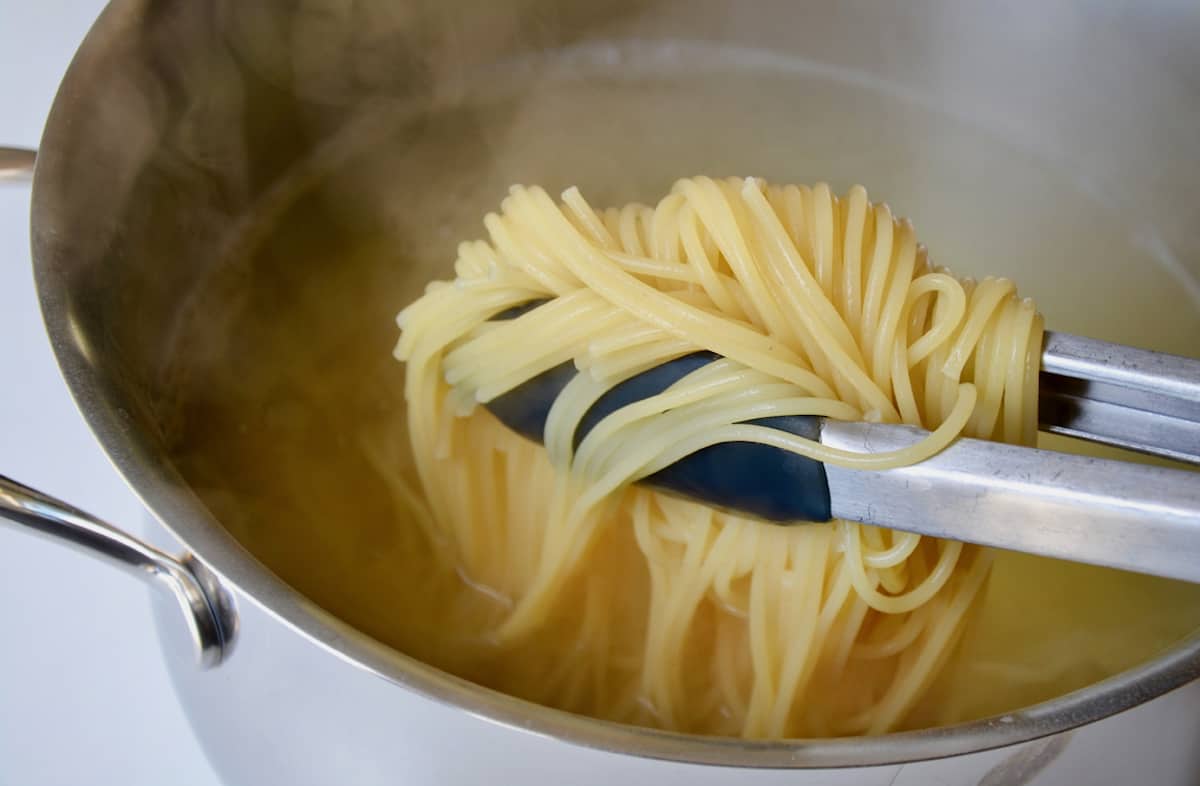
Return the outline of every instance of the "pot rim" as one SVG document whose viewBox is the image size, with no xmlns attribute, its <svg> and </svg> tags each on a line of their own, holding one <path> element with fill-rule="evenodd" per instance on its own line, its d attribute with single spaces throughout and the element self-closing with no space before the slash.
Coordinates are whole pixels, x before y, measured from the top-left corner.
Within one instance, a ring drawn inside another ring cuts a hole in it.
<svg viewBox="0 0 1200 786">
<path fill-rule="evenodd" d="M 769 768 L 818 768 L 886 765 L 955 756 L 1017 744 L 1079 727 L 1133 707 L 1200 678 L 1200 630 L 1155 659 L 1074 692 L 1010 713 L 958 725 L 868 737 L 770 741 L 692 735 L 637 727 L 584 717 L 507 695 L 463 680 L 394 650 L 331 615 L 275 576 L 218 524 L 148 437 L 131 428 L 116 389 L 93 364 L 83 338 L 74 329 L 65 272 L 72 256 L 71 230 L 59 206 L 71 197 L 71 179 L 66 152 L 71 139 L 72 107 L 101 70 L 94 67 L 141 23 L 146 0 L 111 2 L 101 13 L 72 60 L 53 103 L 37 158 L 31 213 L 34 275 L 45 326 L 64 379 L 81 413 L 118 471 L 159 521 L 226 584 L 291 629 L 348 664 L 481 719 L 516 730 L 616 753 L 697 764 Z"/>
</svg>

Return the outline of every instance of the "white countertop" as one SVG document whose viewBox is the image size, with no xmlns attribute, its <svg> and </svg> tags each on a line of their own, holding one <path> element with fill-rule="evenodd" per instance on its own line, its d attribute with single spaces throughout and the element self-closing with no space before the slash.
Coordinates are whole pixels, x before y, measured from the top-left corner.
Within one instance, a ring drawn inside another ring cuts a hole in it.
<svg viewBox="0 0 1200 786">
<path fill-rule="evenodd" d="M 214 786 L 219 783 L 194 737 L 169 682 L 151 620 L 146 589 L 138 581 L 54 544 L 0 525 L 0 786 L 119 784 L 126 786 Z M 0 473 L 52 494 L 165 547 L 171 543 L 164 531 L 149 532 L 139 502 L 106 458 L 69 397 L 45 336 L 33 285 L 29 247 L 29 185 L 0 183 Z M 0 0 L 0 145 L 35 147 L 60 78 L 72 55 L 103 4 L 100 0 Z"/>
</svg>

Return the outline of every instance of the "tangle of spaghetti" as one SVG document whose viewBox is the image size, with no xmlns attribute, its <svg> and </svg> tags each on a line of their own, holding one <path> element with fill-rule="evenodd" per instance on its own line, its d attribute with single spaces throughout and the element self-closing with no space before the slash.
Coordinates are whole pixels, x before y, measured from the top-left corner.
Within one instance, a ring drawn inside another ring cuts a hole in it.
<svg viewBox="0 0 1200 786">
<path fill-rule="evenodd" d="M 990 569 L 987 549 L 845 522 L 779 527 L 721 512 L 633 484 L 701 447 L 724 441 L 758 441 L 847 467 L 887 468 L 921 461 L 960 435 L 1031 445 L 1035 439 L 1042 318 L 1007 279 L 961 280 L 931 266 L 911 227 L 857 187 L 839 199 L 826 187 L 774 186 L 757 179 L 681 179 L 658 204 L 594 210 L 574 188 L 557 203 L 539 188 L 516 187 L 485 223 L 491 240 L 462 243 L 452 282 L 435 282 L 401 314 L 397 357 L 406 363 L 407 426 L 420 486 L 401 492 L 437 555 L 494 600 L 492 613 L 473 617 L 484 660 L 479 679 L 512 694 L 598 717 L 684 731 L 766 738 L 882 733 L 900 726 L 947 659 Z M 850 454 L 746 421 L 773 415 L 802 415 L 916 424 L 932 431 L 919 445 L 889 454 Z M 568 360 L 581 371 L 555 401 L 545 426 L 544 448 L 509 431 L 479 405 Z M 590 406 L 612 386 L 655 365 L 702 349 L 722 356 L 657 395 L 614 412 L 573 445 L 576 428 Z M 495 321 L 493 315 L 534 300 L 548 301 L 514 319 Z"/>
</svg>

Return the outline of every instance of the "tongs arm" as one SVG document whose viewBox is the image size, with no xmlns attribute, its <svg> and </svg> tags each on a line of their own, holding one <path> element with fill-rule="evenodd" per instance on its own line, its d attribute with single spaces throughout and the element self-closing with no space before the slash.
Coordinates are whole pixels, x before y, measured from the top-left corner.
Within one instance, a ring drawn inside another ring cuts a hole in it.
<svg viewBox="0 0 1200 786">
<path fill-rule="evenodd" d="M 1039 422 L 1041 429 L 1194 464 L 1200 464 L 1200 360 L 1144 350 L 1084 337 L 1048 331 L 1045 337 L 1040 378 Z"/>
</svg>

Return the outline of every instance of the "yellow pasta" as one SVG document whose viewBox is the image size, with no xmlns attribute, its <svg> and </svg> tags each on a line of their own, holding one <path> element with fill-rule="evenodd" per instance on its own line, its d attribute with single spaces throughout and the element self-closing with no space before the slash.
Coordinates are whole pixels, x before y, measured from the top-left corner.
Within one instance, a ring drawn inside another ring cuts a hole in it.
<svg viewBox="0 0 1200 786">
<path fill-rule="evenodd" d="M 1008 280 L 961 281 L 931 265 L 912 228 L 857 187 L 839 199 L 825 186 L 775 186 L 754 178 L 681 180 L 658 204 L 596 210 L 573 188 L 557 203 L 539 188 L 516 187 L 485 223 L 491 240 L 461 244 L 453 282 L 437 282 L 399 315 L 398 358 L 405 362 L 409 437 L 424 496 L 421 521 L 436 555 L 497 603 L 473 632 L 496 666 L 483 679 L 503 691 L 597 717 L 691 732 L 770 738 L 881 733 L 901 726 L 947 659 L 990 569 L 986 549 L 844 522 L 774 526 L 655 492 L 635 482 L 697 449 L 723 441 L 760 442 L 847 467 L 884 469 L 914 463 L 939 451 L 959 434 L 1031 445 L 1036 435 L 1036 381 L 1043 320 Z M 777 414 L 913 423 L 932 433 L 912 448 L 885 454 L 851 454 L 745 421 Z M 479 406 L 567 360 L 580 369 L 549 412 L 542 447 L 510 431 Z M 701 349 L 722 356 L 659 394 L 612 413 L 573 446 L 575 430 L 590 406 L 612 386 L 649 368 Z M 491 320 L 498 312 L 536 300 L 548 302 L 513 319 Z"/>
</svg>

